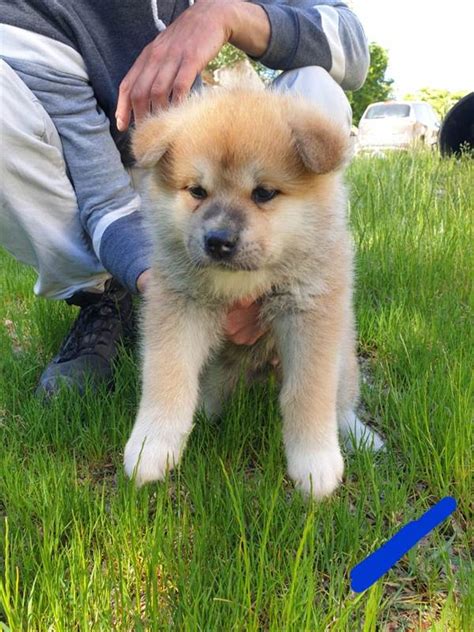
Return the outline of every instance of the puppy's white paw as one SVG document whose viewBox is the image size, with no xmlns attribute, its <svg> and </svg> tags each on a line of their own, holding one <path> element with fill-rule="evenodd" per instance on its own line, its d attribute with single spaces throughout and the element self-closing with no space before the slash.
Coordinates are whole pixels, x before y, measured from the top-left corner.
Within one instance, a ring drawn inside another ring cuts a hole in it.
<svg viewBox="0 0 474 632">
<path fill-rule="evenodd" d="M 314 447 L 303 445 L 295 446 L 287 449 L 288 474 L 293 480 L 296 487 L 306 494 L 311 495 L 317 499 L 321 499 L 331 494 L 338 486 L 342 479 L 344 468 L 343 458 L 338 445 L 328 447 Z"/>
<path fill-rule="evenodd" d="M 178 464 L 182 449 L 184 445 L 184 440 L 177 436 L 170 439 L 162 434 L 148 430 L 147 432 L 140 428 L 135 427 L 126 445 L 124 455 L 124 466 L 126 474 L 131 478 L 135 476 L 135 481 L 138 487 L 148 482 L 161 480 L 165 477 L 166 472 Z"/>
<path fill-rule="evenodd" d="M 354 449 L 367 449 L 373 452 L 384 451 L 386 447 L 381 436 L 361 421 L 353 411 L 349 411 L 341 419 L 339 426 L 345 447 L 350 451 L 354 451 Z"/>
</svg>

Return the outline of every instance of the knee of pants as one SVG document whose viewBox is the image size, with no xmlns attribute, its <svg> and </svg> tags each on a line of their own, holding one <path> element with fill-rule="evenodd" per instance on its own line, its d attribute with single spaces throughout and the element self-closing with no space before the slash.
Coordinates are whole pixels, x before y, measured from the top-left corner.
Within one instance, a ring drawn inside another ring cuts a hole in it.
<svg viewBox="0 0 474 632">
<path fill-rule="evenodd" d="M 53 122 L 38 99 L 18 75 L 4 60 L 0 59 L 0 91 L 2 95 L 2 105 L 0 119 L 0 124 L 3 141 L 6 146 L 10 143 L 14 146 L 20 144 L 21 148 L 25 141 L 39 141 L 55 147 L 62 154 L 62 144 Z"/>
<path fill-rule="evenodd" d="M 281 91 L 289 91 L 295 94 L 299 94 L 312 103 L 325 114 L 347 128 L 349 134 L 352 123 L 352 111 L 348 100 L 343 90 L 324 68 L 317 66 L 308 66 L 283 72 L 273 81 L 272 88 Z"/>
</svg>

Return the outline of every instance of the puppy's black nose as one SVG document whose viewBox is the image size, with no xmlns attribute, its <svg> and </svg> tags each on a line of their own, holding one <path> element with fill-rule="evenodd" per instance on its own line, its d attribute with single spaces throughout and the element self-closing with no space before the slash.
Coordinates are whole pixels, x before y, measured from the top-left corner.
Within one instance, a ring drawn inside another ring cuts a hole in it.
<svg viewBox="0 0 474 632">
<path fill-rule="evenodd" d="M 235 234 L 230 231 L 225 229 L 219 230 L 212 230 L 207 233 L 204 238 L 205 249 L 207 254 L 215 260 L 222 260 L 231 258 L 236 249 L 238 238 Z"/>
</svg>

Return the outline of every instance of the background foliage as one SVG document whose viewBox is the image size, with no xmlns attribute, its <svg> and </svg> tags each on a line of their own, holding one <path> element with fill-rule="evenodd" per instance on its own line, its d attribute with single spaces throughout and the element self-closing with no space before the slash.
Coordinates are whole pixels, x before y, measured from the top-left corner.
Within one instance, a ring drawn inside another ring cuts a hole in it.
<svg viewBox="0 0 474 632">
<path fill-rule="evenodd" d="M 407 93 L 404 97 L 404 99 L 422 101 L 430 103 L 441 119 L 445 116 L 451 107 L 467 93 L 462 91 L 452 92 L 445 89 L 441 89 L 426 87 L 424 87 L 413 93 Z"/>
<path fill-rule="evenodd" d="M 214 59 L 210 61 L 206 69 L 211 72 L 212 72 L 220 68 L 243 60 L 248 59 L 257 72 L 265 83 L 268 83 L 279 74 L 277 71 L 267 68 L 260 63 L 251 59 L 243 52 L 230 44 L 226 44 Z"/>
<path fill-rule="evenodd" d="M 362 88 L 356 91 L 348 92 L 347 94 L 353 110 L 353 123 L 358 126 L 360 119 L 366 108 L 370 103 L 388 100 L 392 95 L 392 87 L 393 79 L 386 79 L 386 72 L 388 64 L 388 51 L 373 41 L 369 46 L 371 60 L 367 78 Z"/>
</svg>

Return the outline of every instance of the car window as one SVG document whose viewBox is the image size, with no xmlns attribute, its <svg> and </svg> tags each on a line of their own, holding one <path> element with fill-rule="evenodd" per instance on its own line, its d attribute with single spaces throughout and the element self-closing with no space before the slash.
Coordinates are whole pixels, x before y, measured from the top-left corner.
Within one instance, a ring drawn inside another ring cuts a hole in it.
<svg viewBox="0 0 474 632">
<path fill-rule="evenodd" d="M 431 105 L 425 103 L 425 107 L 427 119 L 432 126 L 438 122 L 438 118 L 436 113 Z"/>
<path fill-rule="evenodd" d="M 409 117 L 410 113 L 410 106 L 406 104 L 378 104 L 370 107 L 363 118 L 370 119 L 375 119 L 391 117 L 392 118 L 402 118 Z"/>
<path fill-rule="evenodd" d="M 426 125 L 430 125 L 432 122 L 429 109 L 425 104 L 414 104 L 413 107 L 418 121 Z"/>
<path fill-rule="evenodd" d="M 417 104 L 412 104 L 417 120 L 426 125 L 431 126 L 435 125 L 437 122 L 437 117 L 433 109 L 430 104 L 424 103 L 419 103 Z"/>
<path fill-rule="evenodd" d="M 418 121 L 424 124 L 428 124 L 429 122 L 426 108 L 421 104 L 413 104 L 413 108 L 416 116 L 417 121 Z"/>
</svg>

